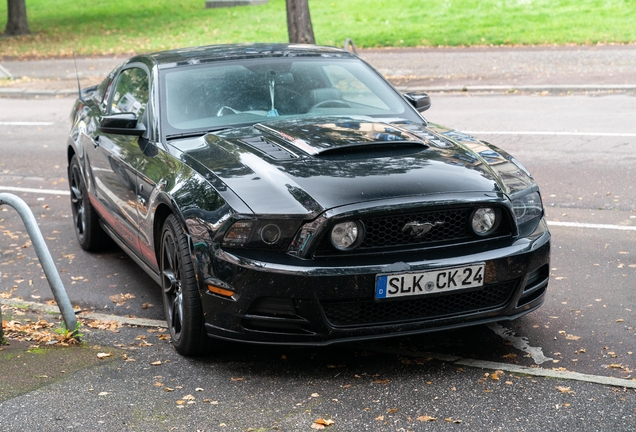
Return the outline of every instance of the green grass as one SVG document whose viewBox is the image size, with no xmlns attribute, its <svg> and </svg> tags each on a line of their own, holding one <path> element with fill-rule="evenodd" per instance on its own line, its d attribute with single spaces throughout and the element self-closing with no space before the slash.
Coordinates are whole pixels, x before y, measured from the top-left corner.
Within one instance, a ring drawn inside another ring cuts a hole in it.
<svg viewBox="0 0 636 432">
<path fill-rule="evenodd" d="M 346 37 L 352 38 L 358 47 L 511 45 L 627 43 L 636 41 L 636 0 L 317 0 L 309 1 L 317 44 L 341 45 Z M 267 5 L 227 8 L 205 9 L 205 0 L 27 0 L 27 12 L 32 36 L 0 39 L 0 57 L 35 57 L 68 56 L 74 51 L 81 55 L 123 54 L 218 43 L 287 41 L 285 0 L 270 0 Z M 0 5 L 0 30 L 5 28 L 7 1 L 1 0 Z"/>
</svg>

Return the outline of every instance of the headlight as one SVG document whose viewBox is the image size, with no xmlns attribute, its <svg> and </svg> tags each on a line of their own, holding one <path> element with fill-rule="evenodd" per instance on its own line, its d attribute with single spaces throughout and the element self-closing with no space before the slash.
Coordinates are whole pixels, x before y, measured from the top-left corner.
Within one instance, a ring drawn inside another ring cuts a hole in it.
<svg viewBox="0 0 636 432">
<path fill-rule="evenodd" d="M 330 238 L 333 246 L 337 249 L 342 251 L 354 249 L 362 238 L 362 227 L 359 222 L 351 221 L 345 222 L 336 224 L 331 230 Z"/>
<path fill-rule="evenodd" d="M 484 208 L 479 208 L 473 212 L 471 220 L 471 226 L 474 233 L 480 236 L 485 236 L 490 234 L 498 228 L 500 221 L 500 212 L 497 208 L 483 207 Z"/>
<path fill-rule="evenodd" d="M 543 216 L 543 210 L 541 198 L 538 192 L 534 192 L 520 197 L 513 200 L 512 203 L 518 226 L 531 220 Z"/>
<path fill-rule="evenodd" d="M 272 249 L 281 250 L 287 248 L 302 221 L 292 220 L 255 220 L 249 219 L 235 221 L 223 234 L 221 242 L 222 246 L 227 247 L 244 247 L 258 249 Z"/>
</svg>

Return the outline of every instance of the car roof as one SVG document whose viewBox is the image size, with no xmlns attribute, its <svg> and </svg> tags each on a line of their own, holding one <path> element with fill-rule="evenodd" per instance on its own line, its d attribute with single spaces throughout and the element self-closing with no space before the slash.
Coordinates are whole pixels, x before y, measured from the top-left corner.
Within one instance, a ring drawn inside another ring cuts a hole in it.
<svg viewBox="0 0 636 432">
<path fill-rule="evenodd" d="M 159 52 L 146 54 L 129 60 L 131 62 L 143 57 L 149 59 L 161 69 L 176 67 L 183 65 L 188 65 L 227 60 L 278 57 L 331 57 L 354 58 L 357 57 L 345 50 L 333 47 L 313 45 L 275 43 L 271 44 L 261 43 L 253 43 L 249 44 L 235 44 L 192 47 Z"/>
</svg>

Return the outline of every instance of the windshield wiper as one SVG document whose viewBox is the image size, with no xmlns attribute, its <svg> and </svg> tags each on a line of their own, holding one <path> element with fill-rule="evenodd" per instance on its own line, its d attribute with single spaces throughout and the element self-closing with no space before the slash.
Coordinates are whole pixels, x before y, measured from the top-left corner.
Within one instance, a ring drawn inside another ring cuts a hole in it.
<svg viewBox="0 0 636 432">
<path fill-rule="evenodd" d="M 213 128 L 203 131 L 197 131 L 189 132 L 178 134 L 171 134 L 166 136 L 166 140 L 185 138 L 197 137 L 205 135 L 211 133 L 229 129 L 226 125 L 221 127 Z"/>
</svg>

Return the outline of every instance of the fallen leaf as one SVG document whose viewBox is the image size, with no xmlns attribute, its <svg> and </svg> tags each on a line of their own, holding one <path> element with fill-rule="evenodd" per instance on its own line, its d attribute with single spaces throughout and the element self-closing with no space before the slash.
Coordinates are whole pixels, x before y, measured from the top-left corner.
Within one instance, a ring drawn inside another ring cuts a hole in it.
<svg viewBox="0 0 636 432">
<path fill-rule="evenodd" d="M 579 340 L 580 338 L 580 336 L 576 336 L 569 334 L 565 335 L 566 339 L 571 340 Z"/>
<path fill-rule="evenodd" d="M 162 362 L 158 360 L 158 361 L 151 362 L 150 364 L 154 366 L 157 366 L 162 365 Z"/>
<path fill-rule="evenodd" d="M 436 421 L 437 421 L 437 418 L 426 415 L 424 415 L 417 418 L 417 420 L 421 422 Z"/>
<path fill-rule="evenodd" d="M 103 352 L 99 353 L 98 352 L 97 356 L 99 359 L 108 358 L 106 357 L 110 357 L 114 354 L 110 353 L 106 353 Z"/>
<path fill-rule="evenodd" d="M 574 393 L 571 389 L 570 387 L 556 386 L 557 389 L 562 393 L 567 394 Z"/>
<path fill-rule="evenodd" d="M 122 293 L 108 297 L 114 303 L 116 303 L 116 306 L 120 306 L 124 305 L 126 301 L 132 299 L 136 298 L 135 295 L 129 293 L 125 294 Z"/>
<path fill-rule="evenodd" d="M 491 380 L 493 380 L 498 381 L 500 378 L 500 376 L 505 375 L 504 372 L 500 370 L 497 370 L 490 375 Z"/>
<path fill-rule="evenodd" d="M 391 408 L 386 411 L 389 413 L 396 413 L 400 410 L 397 408 Z"/>
<path fill-rule="evenodd" d="M 382 415 L 377 417 L 374 419 L 377 421 L 384 421 L 384 416 Z"/>
<path fill-rule="evenodd" d="M 235 381 L 234 382 L 238 381 L 242 381 L 245 379 L 242 377 L 231 377 L 231 381 Z"/>
<path fill-rule="evenodd" d="M 386 384 L 390 381 L 387 379 L 383 379 L 385 380 L 375 380 L 374 383 L 382 385 Z"/>
<path fill-rule="evenodd" d="M 320 418 L 316 420 L 313 423 L 325 426 L 331 426 L 335 423 L 333 420 L 329 419 L 326 419 Z"/>
<path fill-rule="evenodd" d="M 182 398 L 182 399 L 187 401 L 188 400 L 195 400 L 195 397 L 191 395 L 187 395 Z"/>
</svg>

